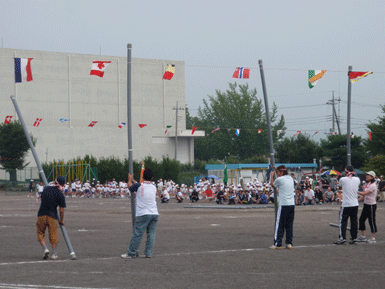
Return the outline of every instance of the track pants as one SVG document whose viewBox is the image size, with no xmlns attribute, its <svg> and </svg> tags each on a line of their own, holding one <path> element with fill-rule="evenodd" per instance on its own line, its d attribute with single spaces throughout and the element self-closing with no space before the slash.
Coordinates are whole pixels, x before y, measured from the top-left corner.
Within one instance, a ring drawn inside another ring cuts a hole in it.
<svg viewBox="0 0 385 289">
<path fill-rule="evenodd" d="M 357 218 L 358 210 L 358 206 L 355 206 L 351 207 L 341 207 L 340 214 L 340 231 L 339 236 L 340 240 L 346 240 L 346 230 L 347 226 L 348 218 L 350 218 L 350 223 L 351 225 L 350 232 L 352 240 L 356 239 L 357 237 L 357 228 L 358 223 Z"/>
<path fill-rule="evenodd" d="M 361 215 L 359 219 L 359 229 L 360 231 L 364 231 L 366 230 L 365 223 L 366 219 L 369 219 L 369 224 L 371 229 L 371 233 L 375 233 L 377 232 L 376 219 L 376 209 L 377 205 L 376 204 L 372 205 L 364 204 L 363 209 L 361 213 Z"/>
<path fill-rule="evenodd" d="M 279 206 L 277 214 L 277 219 L 275 228 L 274 245 L 280 247 L 278 246 L 282 246 L 282 240 L 285 232 L 286 230 L 286 244 L 293 244 L 293 230 L 294 214 L 294 210 L 295 206 L 291 206 Z"/>
</svg>

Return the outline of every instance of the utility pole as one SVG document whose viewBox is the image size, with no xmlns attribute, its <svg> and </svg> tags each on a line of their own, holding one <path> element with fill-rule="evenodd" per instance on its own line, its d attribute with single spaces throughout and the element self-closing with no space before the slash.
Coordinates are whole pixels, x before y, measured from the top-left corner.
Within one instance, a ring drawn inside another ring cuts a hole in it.
<svg viewBox="0 0 385 289">
<path fill-rule="evenodd" d="M 341 136 L 341 132 L 339 122 L 339 118 L 337 115 L 335 107 L 336 102 L 340 103 L 339 102 L 342 100 L 340 98 L 336 99 L 334 97 L 334 92 L 333 90 L 332 99 L 333 100 L 330 100 L 325 104 L 332 105 L 332 125 L 331 134 L 334 134 L 335 130 L 335 123 L 337 123 L 338 131 Z"/>
<path fill-rule="evenodd" d="M 175 160 L 177 160 L 177 153 L 178 141 L 177 143 L 178 139 L 178 111 L 180 110 L 184 110 L 184 108 L 179 108 L 178 105 L 178 100 L 176 103 L 176 107 L 171 109 L 176 110 L 176 117 L 175 134 Z"/>
</svg>

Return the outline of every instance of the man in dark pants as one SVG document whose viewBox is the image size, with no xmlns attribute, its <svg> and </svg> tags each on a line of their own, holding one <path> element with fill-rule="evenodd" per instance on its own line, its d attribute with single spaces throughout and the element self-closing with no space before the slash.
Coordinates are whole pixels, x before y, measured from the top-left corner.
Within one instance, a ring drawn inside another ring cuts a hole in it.
<svg viewBox="0 0 385 289">
<path fill-rule="evenodd" d="M 57 246 L 58 240 L 57 233 L 58 223 L 57 208 L 59 205 L 60 219 L 60 224 L 64 225 L 63 218 L 64 220 L 64 208 L 66 207 L 65 198 L 63 191 L 63 187 L 65 183 L 65 178 L 62 176 L 58 176 L 55 181 L 53 186 L 45 187 L 41 195 L 41 203 L 40 208 L 38 212 L 38 217 L 36 225 L 37 231 L 38 240 L 43 248 L 44 252 L 43 255 L 43 259 L 48 259 L 49 251 L 46 245 L 45 240 L 45 232 L 48 226 L 49 236 L 49 240 L 52 246 L 53 252 L 51 259 L 58 259 L 57 250 Z"/>
<path fill-rule="evenodd" d="M 353 166 L 350 165 L 345 168 L 345 177 L 340 178 L 339 184 L 342 188 L 342 195 L 343 195 L 341 208 L 340 215 L 340 226 L 339 239 L 333 244 L 340 245 L 346 244 L 346 230 L 348 219 L 350 218 L 351 227 L 350 232 L 351 236 L 351 240 L 350 244 L 355 244 L 357 236 L 358 226 L 357 213 L 358 215 L 358 190 L 360 183 L 360 179 L 357 177 L 355 175 Z"/>
</svg>

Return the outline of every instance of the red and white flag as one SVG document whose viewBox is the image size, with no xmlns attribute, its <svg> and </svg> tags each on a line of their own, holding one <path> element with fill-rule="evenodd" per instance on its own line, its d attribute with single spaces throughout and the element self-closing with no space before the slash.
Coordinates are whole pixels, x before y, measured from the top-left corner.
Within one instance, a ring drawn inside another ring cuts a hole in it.
<svg viewBox="0 0 385 289">
<path fill-rule="evenodd" d="M 261 133 L 263 130 L 262 129 L 258 129 L 258 133 Z"/>
<path fill-rule="evenodd" d="M 301 131 L 297 131 L 293 136 L 294 137 L 298 135 L 300 132 L 301 134 Z"/>
<path fill-rule="evenodd" d="M 193 127 L 192 128 L 192 136 L 194 134 L 197 129 L 197 127 L 195 126 Z"/>
<path fill-rule="evenodd" d="M 97 123 L 99 122 L 97 121 L 93 121 L 87 126 L 92 127 Z"/>
<path fill-rule="evenodd" d="M 146 124 L 138 124 L 140 128 L 142 128 L 148 125 Z"/>
<path fill-rule="evenodd" d="M 9 124 L 13 116 L 6 116 L 4 123 L 5 124 Z"/>
<path fill-rule="evenodd" d="M 91 67 L 91 70 L 90 75 L 97 75 L 95 76 L 103 77 L 105 68 L 106 68 L 109 63 L 111 63 L 111 61 L 93 61 L 93 63 Z"/>
<path fill-rule="evenodd" d="M 220 128 L 217 128 L 211 131 L 213 132 L 210 133 L 213 133 L 220 130 Z"/>
<path fill-rule="evenodd" d="M 35 127 L 39 127 L 40 124 L 42 120 L 42 118 L 37 118 L 34 123 L 33 126 Z"/>
<path fill-rule="evenodd" d="M 121 128 L 127 124 L 123 122 L 117 127 Z"/>
</svg>

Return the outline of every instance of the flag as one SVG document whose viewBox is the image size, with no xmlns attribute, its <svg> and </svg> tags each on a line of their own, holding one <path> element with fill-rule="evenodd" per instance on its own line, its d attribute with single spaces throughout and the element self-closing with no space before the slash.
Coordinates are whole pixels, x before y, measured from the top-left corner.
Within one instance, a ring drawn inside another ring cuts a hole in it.
<svg viewBox="0 0 385 289">
<path fill-rule="evenodd" d="M 99 121 L 93 121 L 87 126 L 92 127 Z"/>
<path fill-rule="evenodd" d="M 220 128 L 217 128 L 211 131 L 213 132 L 210 133 L 213 133 L 220 130 Z"/>
<path fill-rule="evenodd" d="M 282 130 L 277 130 L 277 137 L 279 137 L 279 136 L 282 132 Z"/>
<path fill-rule="evenodd" d="M 245 79 L 249 79 L 250 68 L 249 70 L 249 68 L 241 67 L 237 67 L 234 73 L 233 74 L 233 78 Z"/>
<path fill-rule="evenodd" d="M 237 137 L 238 135 L 239 137 L 240 131 L 240 129 L 236 129 L 235 133 Z"/>
<path fill-rule="evenodd" d="M 15 67 L 15 81 L 16 83 L 20 83 L 24 81 L 28 82 L 33 80 L 32 75 L 31 67 L 31 63 L 30 63 L 33 58 L 16 58 L 14 59 Z"/>
<path fill-rule="evenodd" d="M 164 74 L 162 79 L 171 80 L 173 77 L 175 73 L 175 65 L 173 64 L 168 64 L 167 68 Z"/>
<path fill-rule="evenodd" d="M 316 131 L 313 135 L 313 136 L 319 133 L 319 131 Z"/>
<path fill-rule="evenodd" d="M 145 168 L 144 161 L 142 161 L 142 164 L 140 176 L 140 183 L 142 183 L 144 179 L 143 180 L 143 176 Z"/>
<path fill-rule="evenodd" d="M 372 133 L 370 132 L 368 132 L 369 140 L 370 142 L 372 139 Z"/>
<path fill-rule="evenodd" d="M 314 87 L 317 83 L 323 76 L 325 74 L 326 70 L 308 70 L 308 84 L 310 89 Z"/>
<path fill-rule="evenodd" d="M 294 137 L 298 135 L 300 132 L 301 134 L 301 131 L 297 131 L 293 136 Z"/>
<path fill-rule="evenodd" d="M 224 173 L 224 177 L 223 182 L 226 186 L 227 185 L 228 177 L 227 167 L 227 163 L 225 159 Z"/>
<path fill-rule="evenodd" d="M 33 125 L 35 127 L 39 127 L 40 123 L 42 120 L 41 118 L 37 118 Z"/>
<path fill-rule="evenodd" d="M 337 135 L 337 132 L 336 131 L 332 134 Z"/>
<path fill-rule="evenodd" d="M 5 124 L 9 124 L 13 116 L 6 116 L 4 123 Z"/>
<path fill-rule="evenodd" d="M 350 137 L 353 138 L 355 137 L 354 133 L 352 132 L 351 131 Z"/>
<path fill-rule="evenodd" d="M 109 63 L 111 63 L 111 61 L 93 61 L 91 68 L 90 76 L 91 75 L 95 75 L 101 77 L 103 77 L 105 68 L 106 68 Z"/>
<path fill-rule="evenodd" d="M 367 76 L 368 75 L 373 73 L 373 71 L 369 71 L 367 72 L 350 72 L 348 73 L 349 77 L 351 83 L 354 83 L 360 79 Z"/>
<path fill-rule="evenodd" d="M 261 133 L 263 130 L 262 129 L 258 129 L 258 133 Z"/>
<path fill-rule="evenodd" d="M 167 125 L 165 132 L 165 135 L 168 131 L 168 129 L 172 127 L 172 125 Z"/>
<path fill-rule="evenodd" d="M 123 122 L 117 127 L 121 128 L 127 124 Z"/>
<path fill-rule="evenodd" d="M 140 128 L 142 128 L 148 125 L 146 124 L 138 124 Z"/>
<path fill-rule="evenodd" d="M 62 123 L 70 120 L 71 119 L 61 118 L 60 121 Z"/>
<path fill-rule="evenodd" d="M 197 129 L 197 127 L 195 126 L 193 127 L 192 128 L 192 136 L 194 134 Z"/>
</svg>

